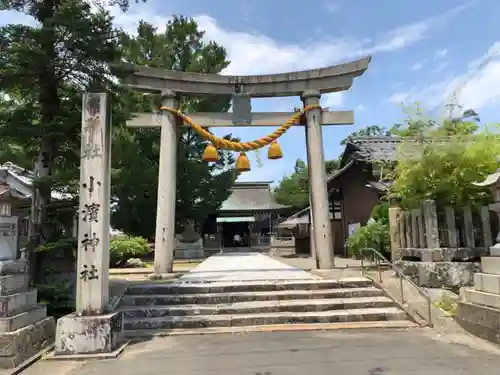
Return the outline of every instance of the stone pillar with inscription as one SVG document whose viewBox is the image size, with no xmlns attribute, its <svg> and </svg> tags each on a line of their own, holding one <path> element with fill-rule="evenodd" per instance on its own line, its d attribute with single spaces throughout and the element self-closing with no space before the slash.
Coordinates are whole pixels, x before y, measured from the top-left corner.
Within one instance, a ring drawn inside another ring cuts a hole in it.
<svg viewBox="0 0 500 375">
<path fill-rule="evenodd" d="M 23 362 L 52 344 L 54 339 L 55 323 L 53 318 L 47 317 L 46 306 L 37 304 L 37 290 L 29 288 L 28 264 L 26 259 L 20 257 L 19 240 L 19 217 L 10 216 L 10 209 L 2 211 L 4 215 L 0 215 L 0 368 L 8 369 L 17 367 Z M 9 205 L 4 201 L 2 205 Z"/>
<path fill-rule="evenodd" d="M 116 352 L 122 339 L 123 326 L 121 313 L 108 311 L 109 301 L 109 235 L 110 195 L 110 151 L 111 147 L 110 130 L 110 117 L 108 113 L 108 97 L 106 93 L 87 93 L 83 95 L 79 207 L 76 312 L 59 319 L 57 325 L 55 348 L 55 357 L 69 355 L 91 355 Z"/>
</svg>

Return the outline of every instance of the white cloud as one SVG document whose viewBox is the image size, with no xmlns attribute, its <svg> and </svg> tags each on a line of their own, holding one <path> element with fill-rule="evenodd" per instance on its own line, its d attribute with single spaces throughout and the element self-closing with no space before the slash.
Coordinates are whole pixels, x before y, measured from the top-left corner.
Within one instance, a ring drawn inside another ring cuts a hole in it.
<svg viewBox="0 0 500 375">
<path fill-rule="evenodd" d="M 20 12 L 14 11 L 10 11 L 4 10 L 6 11 L 0 11 L 0 26 L 2 26 L 8 24 L 16 24 L 33 25 L 36 23 L 35 22 L 34 18 L 30 16 Z"/>
<path fill-rule="evenodd" d="M 355 109 L 355 111 L 361 112 L 365 110 L 367 108 L 362 104 L 358 104 Z"/>
<path fill-rule="evenodd" d="M 338 63 L 343 60 L 354 59 L 369 54 L 392 51 L 406 47 L 417 42 L 426 36 L 430 29 L 439 26 L 453 15 L 470 5 L 466 4 L 452 9 L 438 16 L 427 19 L 391 30 L 375 40 L 344 37 L 334 38 L 325 35 L 314 43 L 309 42 L 302 44 L 286 44 L 280 43 L 263 34 L 233 31 L 222 28 L 215 19 L 207 15 L 200 15 L 194 18 L 198 21 L 201 30 L 205 30 L 205 39 L 212 40 L 226 47 L 231 65 L 222 73 L 240 75 L 273 73 L 316 68 Z M 162 30 L 169 19 L 160 15 L 155 11 L 148 7 L 147 3 L 140 6 L 133 6 L 128 13 L 123 13 L 115 8 L 109 8 L 115 17 L 115 23 L 128 32 L 134 32 L 141 18 Z M 333 2 L 324 2 L 331 6 L 337 4 Z"/>
<path fill-rule="evenodd" d="M 448 76 L 438 81 L 422 86 L 416 86 L 404 91 L 394 92 L 388 100 L 393 103 L 408 103 L 418 101 L 422 103 L 425 109 L 433 110 L 439 108 L 453 101 L 461 105 L 465 108 L 472 108 L 479 111 L 482 108 L 499 105 L 500 103 L 500 40 L 492 45 L 484 55 L 470 63 L 462 74 L 453 76 L 453 75 Z"/>
<path fill-rule="evenodd" d="M 432 28 L 436 27 L 447 21 L 451 16 L 467 8 L 470 3 L 452 9 L 438 16 L 400 27 L 390 31 L 375 40 L 344 37 L 334 38 L 325 36 L 314 43 L 294 44 L 286 44 L 280 43 L 265 35 L 254 33 L 239 32 L 223 29 L 212 16 L 202 15 L 195 17 L 201 29 L 205 31 L 205 39 L 214 40 L 226 48 L 231 64 L 223 73 L 240 75 L 251 74 L 273 73 L 316 68 L 338 63 L 342 60 L 353 59 L 369 54 L 392 51 L 406 47 L 424 38 Z M 115 18 L 115 24 L 128 32 L 134 32 L 140 20 L 145 20 L 163 30 L 170 17 L 161 15 L 147 4 L 134 4 L 127 13 L 123 13 L 116 7 L 105 6 Z M 336 5 L 336 3 L 329 1 L 324 4 Z"/>
<path fill-rule="evenodd" d="M 417 62 L 411 66 L 411 70 L 417 71 L 418 70 L 422 69 L 424 65 L 426 62 L 426 60 L 422 60 Z"/>
<path fill-rule="evenodd" d="M 446 49 L 441 49 L 435 52 L 435 58 L 438 59 L 443 58 L 448 55 L 449 51 Z"/>
<path fill-rule="evenodd" d="M 474 5 L 474 0 L 451 9 L 437 16 L 425 19 L 417 22 L 402 26 L 389 32 L 384 40 L 376 44 L 373 48 L 368 50 L 371 53 L 385 51 L 391 51 L 403 48 L 415 43 L 428 36 L 429 31 L 433 29 L 444 25 L 455 15 Z"/>
<path fill-rule="evenodd" d="M 337 2 L 329 1 L 325 1 L 323 4 L 325 8 L 328 12 L 332 14 L 338 12 L 340 8 L 340 6 Z"/>
<path fill-rule="evenodd" d="M 322 107 L 327 107 L 331 109 L 340 107 L 343 105 L 344 101 L 344 97 L 342 92 L 337 92 L 339 93 L 332 93 L 324 95 L 322 95 L 321 102 Z"/>
</svg>

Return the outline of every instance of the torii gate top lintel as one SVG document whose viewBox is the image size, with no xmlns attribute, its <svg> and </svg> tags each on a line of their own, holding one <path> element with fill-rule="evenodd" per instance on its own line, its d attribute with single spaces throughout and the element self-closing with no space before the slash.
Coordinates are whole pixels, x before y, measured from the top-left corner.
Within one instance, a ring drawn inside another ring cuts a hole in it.
<svg viewBox="0 0 500 375">
<path fill-rule="evenodd" d="M 243 92 L 253 97 L 299 96 L 304 92 L 310 90 L 316 90 L 323 94 L 348 90 L 352 85 L 354 78 L 363 74 L 368 68 L 371 58 L 370 56 L 358 60 L 338 65 L 317 69 L 275 74 L 238 76 L 228 76 L 224 75 L 183 72 L 140 66 L 133 66 L 135 72 L 123 81 L 126 85 L 139 91 L 148 92 L 162 92 L 166 90 L 172 90 L 178 93 L 191 94 L 202 94 L 231 95 L 235 93 L 235 86 L 241 86 Z"/>
</svg>

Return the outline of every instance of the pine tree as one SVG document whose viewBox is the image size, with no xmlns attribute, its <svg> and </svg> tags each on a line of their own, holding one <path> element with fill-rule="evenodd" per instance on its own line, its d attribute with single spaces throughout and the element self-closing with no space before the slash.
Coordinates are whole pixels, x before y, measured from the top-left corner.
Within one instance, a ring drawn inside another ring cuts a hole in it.
<svg viewBox="0 0 500 375">
<path fill-rule="evenodd" d="M 113 150 L 113 179 L 112 194 L 117 203 L 111 219 L 113 226 L 128 233 L 150 237 L 154 235 L 158 179 L 159 149 L 160 133 L 159 129 L 127 129 L 123 127 L 116 131 Z M 121 35 L 123 59 L 129 63 L 181 71 L 208 73 L 218 73 L 229 65 L 224 48 L 212 42 L 207 43 L 203 41 L 203 32 L 199 30 L 195 20 L 175 16 L 167 24 L 164 32 L 160 32 L 150 24 L 142 21 L 138 27 L 137 36 Z M 213 214 L 230 194 L 230 189 L 237 176 L 231 168 L 233 161 L 231 153 L 223 152 L 220 162 L 210 165 L 200 159 L 207 142 L 201 139 L 188 128 L 183 128 L 178 149 L 177 166 L 177 194 L 176 217 L 177 227 L 181 226 L 189 219 L 201 224 L 208 215 Z M 230 96 L 198 96 L 181 97 L 181 108 L 186 111 L 224 112 L 230 108 Z M 138 110 L 144 111 L 160 105 L 159 97 L 140 97 Z"/>
<path fill-rule="evenodd" d="M 111 15 L 98 5 L 92 7 L 88 2 L 81 0 L 0 0 L 0 10 L 18 11 L 33 18 L 33 25 L 11 24 L 0 28 L 0 62 L 1 98 L 4 102 L 0 107 L 0 139 L 12 150 L 23 150 L 24 156 L 18 158 L 26 168 L 33 169 L 37 177 L 32 200 L 30 238 L 27 250 L 30 257 L 32 280 L 35 275 L 34 259 L 35 249 L 44 242 L 57 238 L 60 233 L 60 225 L 52 216 L 71 212 L 76 203 L 69 201 L 70 207 L 51 202 L 51 192 L 55 189 L 71 186 L 70 181 L 76 182 L 78 173 L 81 106 L 81 93 L 93 84 L 112 87 L 108 65 L 119 57 L 118 34 L 113 28 Z M 120 1 L 119 5 L 125 8 L 129 4 Z M 33 166 L 27 165 L 29 160 L 34 160 Z"/>
</svg>

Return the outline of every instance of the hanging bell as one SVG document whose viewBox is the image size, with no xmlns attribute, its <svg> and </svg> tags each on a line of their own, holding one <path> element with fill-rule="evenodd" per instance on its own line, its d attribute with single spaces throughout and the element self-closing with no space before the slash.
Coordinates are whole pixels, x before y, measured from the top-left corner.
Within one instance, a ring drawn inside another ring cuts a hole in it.
<svg viewBox="0 0 500 375">
<path fill-rule="evenodd" d="M 280 146 L 278 142 L 277 141 L 273 141 L 275 142 L 272 142 L 268 150 L 268 159 L 274 160 L 283 158 L 283 154 Z"/>
<path fill-rule="evenodd" d="M 251 171 L 249 159 L 248 158 L 244 152 L 241 152 L 236 161 L 236 170 L 242 172 Z"/>
<path fill-rule="evenodd" d="M 219 156 L 217 150 L 212 144 L 208 144 L 205 149 L 202 156 L 202 160 L 206 162 L 215 162 L 219 160 Z"/>
</svg>

